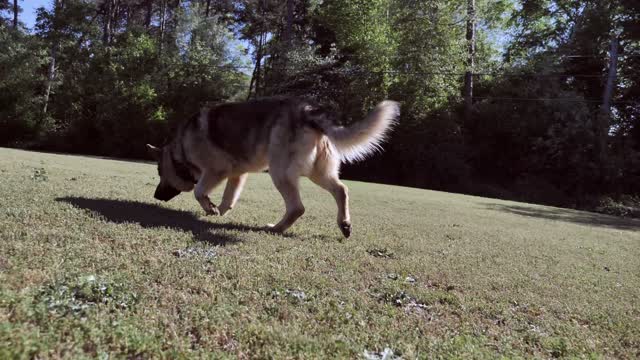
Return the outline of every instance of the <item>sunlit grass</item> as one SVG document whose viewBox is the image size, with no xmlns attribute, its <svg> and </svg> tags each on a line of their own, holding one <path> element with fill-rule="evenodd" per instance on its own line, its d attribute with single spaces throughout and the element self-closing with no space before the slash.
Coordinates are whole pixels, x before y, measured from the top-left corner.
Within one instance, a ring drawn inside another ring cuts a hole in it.
<svg viewBox="0 0 640 360">
<path fill-rule="evenodd" d="M 261 358 L 356 358 L 390 349 L 402 358 L 580 357 L 634 358 L 640 355 L 640 222 L 582 212 L 415 189 L 349 182 L 354 230 L 352 238 L 343 239 L 335 223 L 336 206 L 331 196 L 303 179 L 303 198 L 307 212 L 284 237 L 262 232 L 261 227 L 280 218 L 284 204 L 265 173 L 251 176 L 237 209 L 224 218 L 205 217 L 190 193 L 165 204 L 151 198 L 157 180 L 155 166 L 148 164 L 0 149 L 0 358 L 124 356 L 146 358 L 238 357 Z M 219 202 L 221 188 L 211 197 Z"/>
</svg>

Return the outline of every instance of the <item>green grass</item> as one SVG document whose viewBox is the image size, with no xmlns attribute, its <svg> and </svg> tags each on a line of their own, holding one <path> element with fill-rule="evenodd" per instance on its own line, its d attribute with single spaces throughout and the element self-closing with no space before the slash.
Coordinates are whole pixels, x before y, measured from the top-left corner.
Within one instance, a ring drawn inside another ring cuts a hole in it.
<svg viewBox="0 0 640 360">
<path fill-rule="evenodd" d="M 0 358 L 197 358 L 359 358 L 388 348 L 402 358 L 489 358 L 502 357 L 637 358 L 640 354 L 640 222 L 582 212 L 468 196 L 347 181 L 350 190 L 354 236 L 344 241 L 335 223 L 335 205 L 331 196 L 304 179 L 301 186 L 307 212 L 284 237 L 259 230 L 280 217 L 284 204 L 265 173 L 252 175 L 237 207 L 226 217 L 205 217 L 190 193 L 165 204 L 151 198 L 157 181 L 155 166 L 150 164 L 0 149 Z M 221 189 L 211 197 L 219 202 Z"/>
</svg>

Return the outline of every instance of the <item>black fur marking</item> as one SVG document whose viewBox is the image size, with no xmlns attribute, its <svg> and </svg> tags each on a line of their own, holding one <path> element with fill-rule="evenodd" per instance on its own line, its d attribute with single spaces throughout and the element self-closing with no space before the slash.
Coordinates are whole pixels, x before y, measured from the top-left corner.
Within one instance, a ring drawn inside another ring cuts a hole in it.
<svg viewBox="0 0 640 360">
<path fill-rule="evenodd" d="M 263 140 L 263 136 L 267 135 L 271 129 L 273 124 L 273 115 L 281 104 L 277 101 L 267 100 L 265 101 L 256 101 L 245 104 L 236 104 L 232 103 L 220 105 L 210 110 L 208 117 L 208 136 L 212 144 L 218 147 L 222 150 L 240 159 L 247 160 L 255 156 L 256 147 L 255 145 Z"/>
<path fill-rule="evenodd" d="M 189 170 L 189 173 L 192 174 L 196 171 L 196 173 L 200 171 L 199 167 L 198 167 L 190 161 L 188 157 L 184 147 L 184 143 L 181 143 L 180 149 L 181 153 L 181 159 L 182 157 L 184 163 Z M 194 184 L 198 181 L 193 181 Z M 194 177 L 191 175 L 192 179 Z"/>
<path fill-rule="evenodd" d="M 193 176 L 189 168 L 188 163 L 184 163 L 177 160 L 174 156 L 173 152 L 171 152 L 171 160 L 173 164 L 176 174 L 180 179 L 191 184 L 195 184 L 197 181 Z"/>
<path fill-rule="evenodd" d="M 159 184 L 154 193 L 154 198 L 165 202 L 170 200 L 176 196 L 180 194 L 180 191 L 176 189 L 169 185 L 168 185 L 161 187 Z"/>
<path fill-rule="evenodd" d="M 190 129 L 196 127 L 198 127 L 198 120 L 200 116 L 200 114 L 198 113 L 190 117 L 188 121 L 184 124 L 184 129 Z"/>
<path fill-rule="evenodd" d="M 248 161 L 256 156 L 260 145 L 268 144 L 273 129 L 276 122 L 285 126 L 290 137 L 290 141 L 296 138 L 296 134 L 306 127 L 324 133 L 322 122 L 332 118 L 330 112 L 312 102 L 294 98 L 280 97 L 255 100 L 245 103 L 224 103 L 211 108 L 206 115 L 207 126 L 208 130 L 207 137 L 212 144 L 240 161 Z M 311 105 L 312 111 L 304 110 Z"/>
</svg>

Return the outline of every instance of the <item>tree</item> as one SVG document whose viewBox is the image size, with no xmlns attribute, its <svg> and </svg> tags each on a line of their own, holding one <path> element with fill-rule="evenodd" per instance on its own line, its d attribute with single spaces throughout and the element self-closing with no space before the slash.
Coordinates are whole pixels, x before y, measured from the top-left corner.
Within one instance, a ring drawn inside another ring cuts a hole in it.
<svg viewBox="0 0 640 360">
<path fill-rule="evenodd" d="M 18 29 L 18 17 L 19 11 L 18 0 L 13 0 L 13 27 L 14 29 Z"/>
<path fill-rule="evenodd" d="M 61 21 L 61 13 L 64 9 L 64 0 L 55 0 L 54 3 L 53 15 L 51 19 L 50 29 L 51 48 L 50 59 L 47 78 L 43 109 L 43 113 L 46 114 L 47 112 L 52 89 L 55 78 L 57 57 L 60 44 L 59 43 L 59 29 Z"/>
<path fill-rule="evenodd" d="M 41 90 L 43 79 L 40 69 L 47 61 L 46 51 L 41 41 L 20 32 L 11 31 L 0 26 L 0 48 L 3 49 L 0 53 L 0 102 L 0 144 L 5 145 L 25 141 L 33 141 L 38 135 L 38 123 L 40 118 Z"/>
<path fill-rule="evenodd" d="M 144 156 L 138 141 L 161 142 L 177 124 L 207 102 L 273 95 L 296 95 L 312 98 L 333 112 L 335 121 L 345 124 L 360 120 L 376 102 L 386 98 L 402 101 L 402 117 L 383 153 L 366 163 L 342 169 L 348 177 L 447 190 L 482 193 L 477 184 L 486 183 L 510 193 L 557 204 L 592 193 L 640 191 L 640 106 L 640 6 L 636 0 L 616 0 L 605 2 L 570 0 L 289 0 L 285 1 L 265 0 L 54 0 L 52 9 L 39 9 L 35 33 L 25 33 L 19 27 L 15 1 L 0 0 L 0 62 L 0 120 L 3 130 L 0 142 L 30 141 L 48 149 L 122 156 Z M 618 57 L 610 55 L 611 39 L 617 39 Z M 599 117 L 609 107 L 610 117 Z"/>
<path fill-rule="evenodd" d="M 465 75 L 465 84 L 464 88 L 465 104 L 465 120 L 470 123 L 472 109 L 473 95 L 473 74 L 475 62 L 476 38 L 476 19 L 475 0 L 467 0 L 467 20 L 466 39 L 468 48 L 467 61 L 467 69 Z"/>
</svg>

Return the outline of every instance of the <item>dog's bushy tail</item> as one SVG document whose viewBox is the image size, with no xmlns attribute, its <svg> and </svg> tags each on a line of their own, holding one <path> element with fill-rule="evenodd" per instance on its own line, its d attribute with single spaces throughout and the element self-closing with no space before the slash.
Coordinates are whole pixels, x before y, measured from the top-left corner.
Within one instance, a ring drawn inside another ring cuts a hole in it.
<svg viewBox="0 0 640 360">
<path fill-rule="evenodd" d="M 347 127 L 324 124 L 322 127 L 325 133 L 336 148 L 342 161 L 351 163 L 363 160 L 368 156 L 382 149 L 381 145 L 389 131 L 396 123 L 400 113 L 399 105 L 397 102 L 388 100 L 379 103 L 373 111 L 368 114 L 366 118 Z"/>
</svg>

